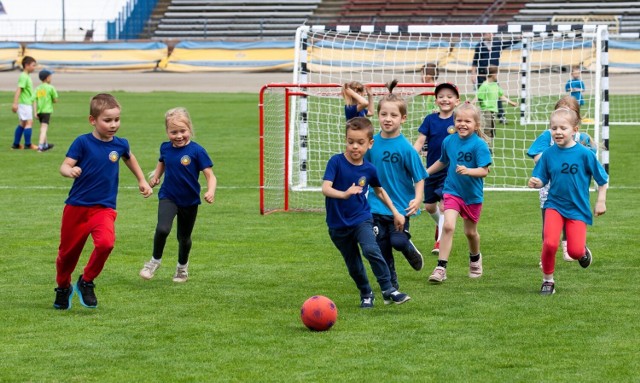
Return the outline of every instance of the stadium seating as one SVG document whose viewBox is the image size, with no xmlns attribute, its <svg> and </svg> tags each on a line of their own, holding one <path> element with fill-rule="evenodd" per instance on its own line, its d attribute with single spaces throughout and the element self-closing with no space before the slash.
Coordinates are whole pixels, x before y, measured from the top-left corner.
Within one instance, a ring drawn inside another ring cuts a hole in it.
<svg viewBox="0 0 640 383">
<path fill-rule="evenodd" d="M 601 16 L 608 16 L 616 21 L 608 23 L 614 33 L 621 33 L 632 32 L 637 33 L 640 29 L 640 9 L 638 0 L 595 1 L 595 0 L 535 0 L 525 4 L 525 5 L 513 18 L 512 24 L 548 24 L 553 22 L 554 17 L 563 16 L 563 20 L 568 20 L 572 17 L 592 24 L 597 23 L 603 23 L 604 18 Z M 589 16 L 593 19 L 590 23 Z"/>
<path fill-rule="evenodd" d="M 233 39 L 273 39 L 286 38 L 291 39 L 297 27 L 303 24 L 311 15 L 321 0 L 280 0 L 276 3 L 268 0 L 172 0 L 153 34 L 153 39 L 214 39 L 218 40 Z"/>
</svg>

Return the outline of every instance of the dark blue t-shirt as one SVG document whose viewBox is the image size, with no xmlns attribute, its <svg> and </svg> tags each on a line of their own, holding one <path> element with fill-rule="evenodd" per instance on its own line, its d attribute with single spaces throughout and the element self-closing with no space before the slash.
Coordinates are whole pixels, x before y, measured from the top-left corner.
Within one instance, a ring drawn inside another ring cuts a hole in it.
<svg viewBox="0 0 640 383">
<path fill-rule="evenodd" d="M 159 161 L 164 163 L 165 167 L 165 171 L 164 180 L 158 194 L 158 199 L 168 199 L 174 202 L 178 207 L 186 207 L 201 204 L 200 194 L 199 173 L 205 169 L 213 166 L 212 161 L 204 148 L 195 142 L 191 141 L 188 145 L 180 148 L 173 147 L 171 142 L 165 142 L 161 144 Z"/>
</svg>

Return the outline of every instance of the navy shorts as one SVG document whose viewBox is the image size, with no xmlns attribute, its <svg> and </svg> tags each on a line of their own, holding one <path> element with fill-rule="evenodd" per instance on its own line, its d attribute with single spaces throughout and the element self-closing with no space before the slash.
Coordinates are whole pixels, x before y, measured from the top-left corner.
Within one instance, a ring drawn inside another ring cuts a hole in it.
<svg viewBox="0 0 640 383">
<path fill-rule="evenodd" d="M 446 177 L 446 171 L 444 173 L 431 176 L 425 179 L 424 190 L 424 198 L 423 202 L 430 204 L 443 200 L 443 190 Z"/>
</svg>

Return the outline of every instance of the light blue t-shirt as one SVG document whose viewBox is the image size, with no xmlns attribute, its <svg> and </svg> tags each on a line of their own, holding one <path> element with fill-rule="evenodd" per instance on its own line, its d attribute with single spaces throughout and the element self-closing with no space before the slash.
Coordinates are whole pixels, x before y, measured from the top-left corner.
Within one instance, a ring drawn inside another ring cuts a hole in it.
<svg viewBox="0 0 640 383">
<path fill-rule="evenodd" d="M 571 89 L 580 89 L 580 91 L 574 91 L 570 92 L 571 96 L 575 98 L 579 103 L 580 106 L 584 105 L 584 100 L 582 94 L 585 89 L 586 89 L 585 85 L 583 81 L 578 79 L 572 79 L 568 80 L 565 86 L 565 91 L 569 91 Z"/>
<path fill-rule="evenodd" d="M 541 180 L 543 184 L 551 183 L 547 199 L 543 208 L 551 208 L 559 212 L 562 217 L 582 221 L 590 225 L 592 224 L 592 216 L 589 198 L 589 188 L 592 177 L 600 187 L 608 182 L 608 175 L 593 152 L 581 145 L 576 144 L 570 148 L 561 148 L 555 145 L 544 151 L 541 156 L 533 171 L 533 176 Z"/>
<path fill-rule="evenodd" d="M 396 208 L 401 214 L 405 214 L 410 201 L 415 198 L 415 189 L 414 184 L 428 177 L 419 154 L 403 134 L 393 138 L 384 138 L 378 133 L 374 138 L 374 145 L 365 155 L 365 159 L 373 164 L 377 170 L 381 185 L 385 190 Z M 384 215 L 393 215 L 390 209 L 379 199 L 375 193 L 370 192 L 368 198 L 372 213 Z"/>
<path fill-rule="evenodd" d="M 546 130 L 538 136 L 527 151 L 527 155 L 532 158 L 541 153 L 545 150 L 554 145 L 555 143 L 552 136 L 551 130 Z M 592 146 L 591 140 L 589 135 L 578 132 L 574 135 L 574 141 L 583 145 L 590 149 L 592 152 L 597 153 L 597 148 Z"/>
<path fill-rule="evenodd" d="M 443 194 L 450 194 L 462 198 L 467 205 L 475 204 L 483 202 L 483 190 L 484 178 L 457 174 L 456 169 L 456 165 L 463 165 L 469 168 L 476 168 L 489 166 L 492 162 L 491 154 L 487 143 L 475 133 L 463 139 L 457 134 L 450 135 L 443 141 L 440 161 L 447 164 L 447 175 L 443 191 Z"/>
</svg>

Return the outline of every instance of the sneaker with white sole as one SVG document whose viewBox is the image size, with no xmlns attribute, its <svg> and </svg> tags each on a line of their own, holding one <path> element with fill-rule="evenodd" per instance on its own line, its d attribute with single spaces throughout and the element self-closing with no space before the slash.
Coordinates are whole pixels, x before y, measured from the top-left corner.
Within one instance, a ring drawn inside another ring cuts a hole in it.
<svg viewBox="0 0 640 383">
<path fill-rule="evenodd" d="M 139 274 L 142 279 L 148 280 L 152 279 L 154 277 L 155 273 L 160 266 L 162 262 L 157 262 L 153 260 L 150 261 L 145 263 L 143 268 L 142 269 Z"/>
<path fill-rule="evenodd" d="M 434 283 L 440 283 L 446 280 L 447 278 L 446 274 L 446 270 L 444 267 L 438 266 L 437 266 L 429 277 L 427 281 Z"/>
<path fill-rule="evenodd" d="M 555 286 L 554 282 L 548 281 L 544 281 L 541 287 L 540 294 L 543 295 L 550 295 L 555 294 Z"/>
<path fill-rule="evenodd" d="M 432 255 L 439 255 L 440 251 L 439 246 L 439 241 L 436 241 L 434 244 L 432 251 L 431 250 Z"/>
<path fill-rule="evenodd" d="M 372 296 L 368 296 L 364 297 L 361 297 L 361 301 L 360 308 L 366 309 L 375 307 L 374 306 L 374 302 L 375 298 Z"/>
<path fill-rule="evenodd" d="M 568 253 L 567 246 L 567 240 L 563 241 L 562 242 L 563 260 L 567 262 L 571 262 L 576 260 L 572 258 L 571 258 Z"/>
<path fill-rule="evenodd" d="M 182 283 L 187 281 L 188 279 L 188 265 L 183 265 L 185 266 L 178 265 L 176 269 L 176 271 L 173 277 L 173 282 Z"/>
<path fill-rule="evenodd" d="M 483 272 L 482 261 L 482 254 L 480 254 L 480 259 L 476 262 L 469 262 L 469 277 L 472 278 L 477 278 L 481 277 Z"/>
<path fill-rule="evenodd" d="M 408 241 L 409 245 L 408 249 L 402 252 L 406 259 L 410 265 L 414 270 L 419 271 L 423 268 L 424 264 L 423 256 L 410 239 Z"/>
<path fill-rule="evenodd" d="M 383 296 L 384 302 L 385 305 L 394 303 L 395 304 L 401 304 L 411 299 L 408 295 L 397 290 L 393 290 L 392 292 L 386 293 L 388 292 L 383 292 Z"/>
<path fill-rule="evenodd" d="M 587 268 L 592 264 L 593 260 L 592 254 L 589 248 L 585 246 L 585 255 L 581 258 L 578 261 L 581 267 L 583 268 Z"/>
</svg>

